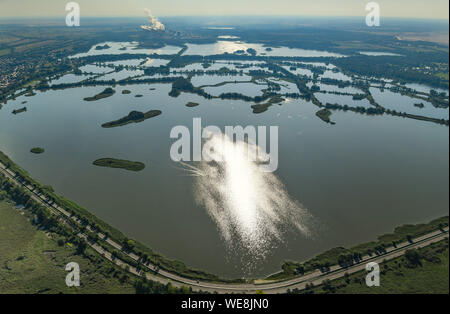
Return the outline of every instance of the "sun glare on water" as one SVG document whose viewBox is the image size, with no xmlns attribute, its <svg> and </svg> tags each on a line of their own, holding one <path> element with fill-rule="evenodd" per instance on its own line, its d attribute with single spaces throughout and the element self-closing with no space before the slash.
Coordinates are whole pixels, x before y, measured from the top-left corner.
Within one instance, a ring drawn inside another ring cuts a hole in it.
<svg viewBox="0 0 450 314">
<path fill-rule="evenodd" d="M 195 178 L 195 186 L 194 191 L 197 203 L 205 208 L 210 216 L 216 224 L 224 241 L 229 249 L 242 251 L 256 261 L 264 258 L 277 245 L 284 242 L 284 235 L 289 229 L 306 236 L 310 236 L 310 223 L 312 218 L 308 211 L 297 201 L 291 198 L 287 192 L 285 187 L 275 174 L 261 171 L 259 166 L 261 162 L 251 160 L 248 156 L 249 152 L 260 149 L 254 144 L 241 141 L 232 141 L 222 134 L 214 134 L 205 143 L 210 149 L 206 151 L 206 161 L 198 162 L 195 166 L 184 164 L 186 168 Z"/>
</svg>

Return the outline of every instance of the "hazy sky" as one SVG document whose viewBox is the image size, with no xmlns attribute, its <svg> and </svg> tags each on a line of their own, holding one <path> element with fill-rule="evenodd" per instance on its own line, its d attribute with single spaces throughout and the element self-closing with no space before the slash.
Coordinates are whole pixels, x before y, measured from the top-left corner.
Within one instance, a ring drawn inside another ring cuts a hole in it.
<svg viewBox="0 0 450 314">
<path fill-rule="evenodd" d="M 285 15 L 336 16 L 365 16 L 365 5 L 370 0 L 77 0 L 81 8 L 81 16 L 144 16 L 143 8 L 150 8 L 156 16 L 197 15 Z M 449 0 L 379 0 L 382 17 L 415 17 L 449 19 Z M 64 0 L 0 0 L 0 17 L 29 16 L 65 16 L 65 4 L 70 1 Z"/>
</svg>

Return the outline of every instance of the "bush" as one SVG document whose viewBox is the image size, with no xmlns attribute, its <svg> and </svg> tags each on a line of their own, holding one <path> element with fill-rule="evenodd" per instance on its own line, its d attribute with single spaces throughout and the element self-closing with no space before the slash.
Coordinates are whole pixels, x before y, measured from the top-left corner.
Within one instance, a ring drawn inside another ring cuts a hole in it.
<svg viewBox="0 0 450 314">
<path fill-rule="evenodd" d="M 421 257 L 417 250 L 407 250 L 405 254 L 405 257 L 409 264 L 409 266 L 415 267 L 420 266 L 422 265 L 421 261 Z"/>
</svg>

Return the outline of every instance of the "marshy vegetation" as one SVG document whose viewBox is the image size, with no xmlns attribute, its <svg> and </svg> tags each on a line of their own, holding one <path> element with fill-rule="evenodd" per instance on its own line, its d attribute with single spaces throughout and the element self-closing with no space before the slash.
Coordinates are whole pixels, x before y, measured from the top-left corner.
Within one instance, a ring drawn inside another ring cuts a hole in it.
<svg viewBox="0 0 450 314">
<path fill-rule="evenodd" d="M 102 124 L 103 129 L 104 128 L 110 128 L 127 125 L 127 124 L 132 123 L 138 123 L 150 118 L 155 117 L 163 113 L 159 110 L 151 110 L 145 113 L 144 113 L 137 111 L 131 111 L 127 116 L 117 120 Z"/>
<path fill-rule="evenodd" d="M 110 158 L 101 158 L 101 159 L 94 160 L 93 165 L 102 167 L 117 168 L 118 168 L 131 171 L 140 171 L 144 169 L 145 168 L 145 164 L 138 162 L 125 160 Z"/>
<path fill-rule="evenodd" d="M 24 112 L 28 111 L 27 110 L 27 107 L 23 107 L 23 108 L 13 110 L 12 113 L 16 115 L 17 114 Z"/>
<path fill-rule="evenodd" d="M 109 87 L 103 91 L 95 96 L 89 97 L 84 98 L 85 101 L 94 101 L 109 97 L 115 94 L 115 90 Z"/>
<path fill-rule="evenodd" d="M 318 117 L 323 121 L 327 123 L 334 124 L 336 123 L 332 122 L 330 118 L 332 113 L 330 110 L 326 109 L 322 109 L 316 112 L 316 116 Z"/>
<path fill-rule="evenodd" d="M 45 149 L 40 147 L 34 147 L 36 148 L 32 148 L 30 151 L 31 153 L 36 154 L 41 154 L 45 152 Z"/>
</svg>

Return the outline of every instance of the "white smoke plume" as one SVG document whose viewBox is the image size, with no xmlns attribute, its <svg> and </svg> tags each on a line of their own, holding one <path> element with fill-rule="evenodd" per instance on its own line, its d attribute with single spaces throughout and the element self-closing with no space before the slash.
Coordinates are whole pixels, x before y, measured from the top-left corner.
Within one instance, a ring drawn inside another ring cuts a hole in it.
<svg viewBox="0 0 450 314">
<path fill-rule="evenodd" d="M 151 25 L 142 25 L 141 28 L 145 30 L 156 31 L 165 31 L 165 27 L 163 23 L 162 23 L 155 17 L 154 17 L 149 9 L 144 9 L 148 17 L 150 24 Z"/>
</svg>

